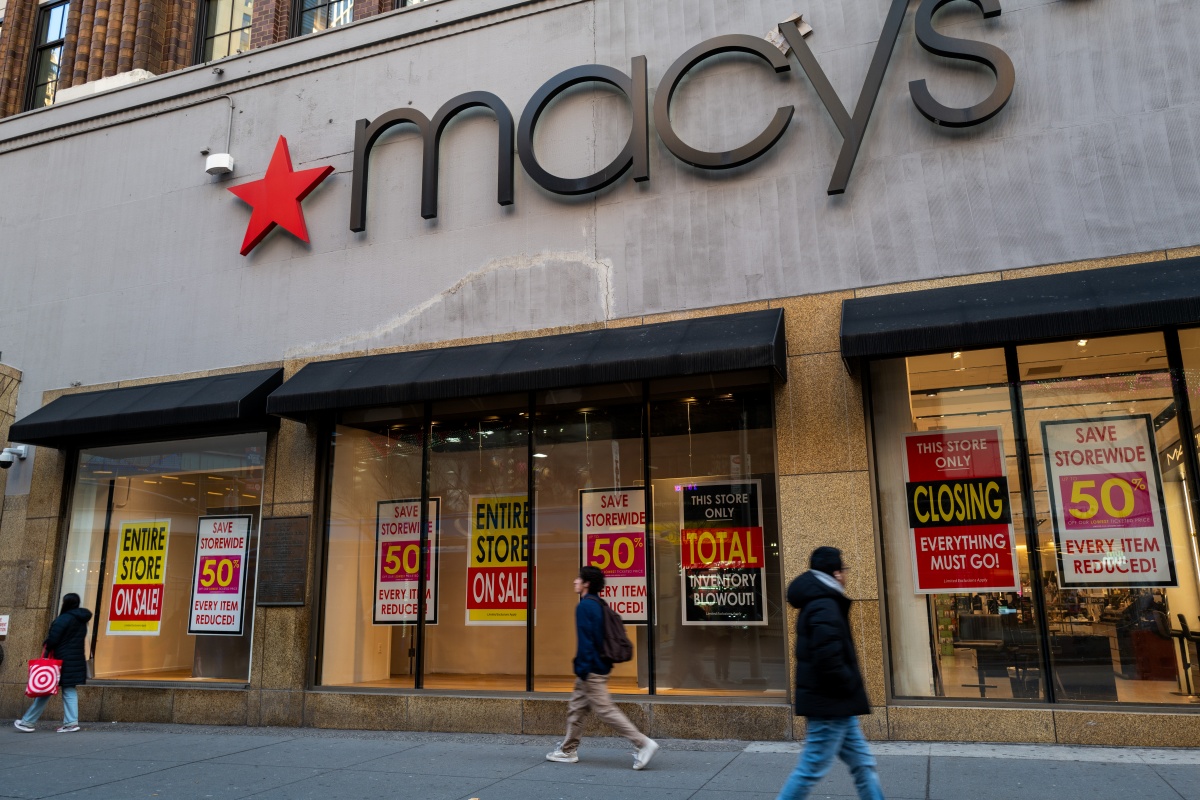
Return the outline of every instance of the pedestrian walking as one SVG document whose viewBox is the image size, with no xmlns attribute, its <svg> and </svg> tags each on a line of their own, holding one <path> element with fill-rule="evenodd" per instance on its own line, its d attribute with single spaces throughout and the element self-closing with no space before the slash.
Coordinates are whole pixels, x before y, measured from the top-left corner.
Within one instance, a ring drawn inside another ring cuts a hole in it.
<svg viewBox="0 0 1200 800">
<path fill-rule="evenodd" d="M 589 710 L 636 746 L 633 770 L 643 770 L 660 747 L 657 743 L 640 732 L 613 703 L 608 688 L 608 678 L 613 664 L 603 657 L 605 633 L 604 616 L 604 601 L 599 597 L 605 582 L 604 573 L 597 567 L 585 566 L 574 581 L 574 591 L 579 597 L 575 612 L 577 641 L 577 649 L 574 661 L 575 684 L 568 705 L 567 727 L 564 741 L 546 757 L 550 762 L 573 763 L 579 761 L 577 751 L 582 735 L 584 714 Z"/>
<path fill-rule="evenodd" d="M 797 622 L 795 705 L 796 714 L 807 718 L 806 739 L 798 762 L 776 800 L 804 800 L 819 780 L 827 774 L 835 757 L 841 757 L 852 773 L 860 800 L 883 800 L 874 758 L 860 728 L 857 716 L 871 713 L 851 634 L 849 619 L 850 600 L 845 593 L 846 569 L 839 549 L 823 545 L 812 552 L 809 570 L 791 582 L 787 595 L 788 603 L 800 610 Z"/>
<path fill-rule="evenodd" d="M 57 729 L 58 733 L 79 732 L 77 686 L 86 683 L 87 671 L 84 649 L 88 623 L 92 616 L 92 612 L 80 606 L 80 597 L 74 593 L 69 593 L 64 596 L 59 614 L 52 623 L 43 644 L 46 651 L 62 662 L 59 686 L 62 697 L 63 711 L 63 725 Z M 50 696 L 37 697 L 21 719 L 15 721 L 14 726 L 22 732 L 34 732 L 34 726 L 50 700 Z"/>
</svg>

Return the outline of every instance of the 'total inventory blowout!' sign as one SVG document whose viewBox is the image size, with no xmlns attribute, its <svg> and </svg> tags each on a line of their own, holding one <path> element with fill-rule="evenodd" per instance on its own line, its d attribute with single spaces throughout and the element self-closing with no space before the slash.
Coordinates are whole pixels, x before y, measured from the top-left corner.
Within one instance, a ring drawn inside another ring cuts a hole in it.
<svg viewBox="0 0 1200 800">
<path fill-rule="evenodd" d="M 160 631 L 170 522 L 166 520 L 121 522 L 106 633 L 113 635 L 158 636 Z"/>
<path fill-rule="evenodd" d="M 1061 586 L 1067 588 L 1177 586 L 1177 580 L 1166 521 L 1164 498 L 1151 416 L 1141 415 L 1045 422 L 1041 424 Z"/>
<path fill-rule="evenodd" d="M 466 625 L 524 625 L 527 616 L 529 548 L 528 525 L 530 503 L 526 495 L 470 496 L 470 537 L 468 553 L 466 612 Z"/>
<path fill-rule="evenodd" d="M 916 593 L 945 593 L 1019 590 L 1018 568 L 1001 430 L 997 427 L 905 434 L 905 473 L 907 508 L 911 539 Z"/>
<path fill-rule="evenodd" d="M 247 559 L 252 520 L 251 515 L 201 516 L 198 522 L 196 553 L 190 605 L 188 634 L 242 635 L 243 629 Z"/>
<path fill-rule="evenodd" d="M 418 603 L 420 576 L 420 499 L 378 502 L 377 508 L 376 562 L 373 622 L 379 624 L 416 623 L 418 618 Z M 431 497 L 428 502 L 427 533 L 425 551 L 425 622 L 429 625 L 437 624 L 437 587 L 440 522 L 440 498 Z"/>
<path fill-rule="evenodd" d="M 645 493 L 642 487 L 580 490 L 580 527 L 583 565 L 599 567 L 605 574 L 605 584 L 601 597 L 628 623 L 647 623 L 647 562 Z"/>
<path fill-rule="evenodd" d="M 764 536 L 762 522 L 761 482 L 756 480 L 696 483 L 681 485 L 681 553 L 684 625 L 766 625 Z"/>
</svg>

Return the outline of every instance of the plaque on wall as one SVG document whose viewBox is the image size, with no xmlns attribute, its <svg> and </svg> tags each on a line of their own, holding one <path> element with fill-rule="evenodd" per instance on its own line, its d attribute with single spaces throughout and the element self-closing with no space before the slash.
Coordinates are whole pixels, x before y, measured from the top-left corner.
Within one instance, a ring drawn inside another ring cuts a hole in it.
<svg viewBox="0 0 1200 800">
<path fill-rule="evenodd" d="M 257 606 L 303 606 L 307 589 L 309 516 L 291 517 L 264 518 L 262 522 L 258 569 Z"/>
</svg>

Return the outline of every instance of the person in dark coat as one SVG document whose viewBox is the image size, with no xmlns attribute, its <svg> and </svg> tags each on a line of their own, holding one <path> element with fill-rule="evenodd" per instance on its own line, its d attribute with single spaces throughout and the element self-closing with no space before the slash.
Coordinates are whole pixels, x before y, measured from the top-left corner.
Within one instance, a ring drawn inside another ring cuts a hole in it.
<svg viewBox="0 0 1200 800">
<path fill-rule="evenodd" d="M 791 582 L 787 595 L 788 603 L 800 611 L 797 621 L 795 703 L 795 714 L 808 718 L 804 748 L 797 765 L 778 796 L 778 800 L 803 800 L 819 780 L 827 774 L 835 757 L 839 757 L 850 767 L 860 800 L 884 800 L 874 760 L 856 717 L 871 713 L 849 625 L 850 600 L 845 593 L 846 569 L 839 550 L 832 547 L 819 547 L 811 554 L 809 570 Z"/>
<path fill-rule="evenodd" d="M 87 670 L 84 646 L 92 611 L 80 607 L 80 597 L 73 592 L 64 596 L 60 612 L 51 625 L 44 645 L 46 652 L 62 662 L 60 684 L 63 707 L 63 725 L 56 730 L 60 733 L 79 732 L 77 686 L 86 683 Z M 24 716 L 13 723 L 16 728 L 24 732 L 34 732 L 34 726 L 50 700 L 49 695 L 36 698 Z"/>
</svg>

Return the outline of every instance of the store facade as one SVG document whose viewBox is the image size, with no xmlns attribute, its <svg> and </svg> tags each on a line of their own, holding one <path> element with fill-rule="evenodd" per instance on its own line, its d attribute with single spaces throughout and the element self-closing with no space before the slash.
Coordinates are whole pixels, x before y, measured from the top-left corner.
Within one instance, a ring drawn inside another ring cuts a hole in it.
<svg viewBox="0 0 1200 800">
<path fill-rule="evenodd" d="M 1132 43 L 1114 33 L 1144 9 L 1120 0 L 981 10 L 970 3 L 883 3 L 864 19 L 829 1 L 797 21 L 783 2 L 662 19 L 633 2 L 442 0 L 224 61 L 0 121 L 0 175 L 75 187 L 66 197 L 3 198 L 13 265 L 0 280 L 24 304 L 0 324 L 0 357 L 22 370 L 9 441 L 32 448 L 9 472 L 0 529 L 0 613 L 12 617 L 0 677 L 2 713 L 22 705 L 20 658 L 38 642 L 61 593 L 76 591 L 97 611 L 83 719 L 396 729 L 559 733 L 570 683 L 572 580 L 582 562 L 604 566 L 636 650 L 612 681 L 633 720 L 659 736 L 781 739 L 801 732 L 790 710 L 792 619 L 782 591 L 820 543 L 844 549 L 874 738 L 1186 745 L 1199 743 L 1200 564 L 1194 525 L 1200 488 L 1193 407 L 1200 349 L 1196 99 L 1164 69 L 1125 73 L 1121 104 L 1102 102 L 1099 81 L 1139 47 L 1171 52 L 1200 19 L 1186 4 L 1158 10 Z M 236 154 L 232 176 L 206 177 L 205 155 Z M 1060 32 L 1085 30 L 1088 53 L 1070 53 Z M 516 41 L 544 42 L 536 58 L 514 52 Z"/>
</svg>

